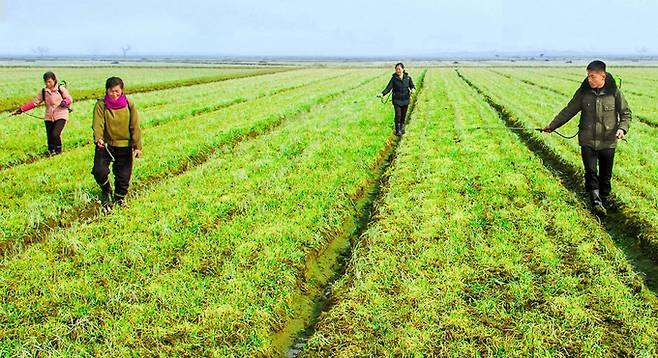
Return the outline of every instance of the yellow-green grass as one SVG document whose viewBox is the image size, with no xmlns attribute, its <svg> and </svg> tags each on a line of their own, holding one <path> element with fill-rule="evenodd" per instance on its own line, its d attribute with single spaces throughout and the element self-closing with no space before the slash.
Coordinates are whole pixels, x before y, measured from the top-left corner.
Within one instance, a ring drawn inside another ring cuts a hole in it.
<svg viewBox="0 0 658 358">
<path fill-rule="evenodd" d="M 473 90 L 450 70 L 436 70 L 428 72 L 424 94 L 419 101 L 396 158 L 388 173 L 388 184 L 379 202 L 374 221 L 358 242 L 348 266 L 347 275 L 333 286 L 332 306 L 320 319 L 315 332 L 300 356 L 454 356 L 652 356 L 658 353 L 658 303 L 594 217 L 585 209 L 574 193 L 566 189 L 510 131 L 491 132 L 467 129 L 476 126 L 504 125 L 496 112 Z"/>
<path fill-rule="evenodd" d="M 136 161 L 132 181 L 133 189 L 146 186 L 167 176 L 175 175 L 202 161 L 215 151 L 245 138 L 264 133 L 287 119 L 328 101 L 349 89 L 375 78 L 382 71 L 376 70 L 357 70 L 341 76 L 242 103 L 216 111 L 171 122 L 144 130 L 144 158 Z M 94 154 L 94 147 L 90 145 L 68 151 L 58 156 L 11 168 L 0 172 L 0 195 L 6 199 L 0 202 L 0 239 L 4 252 L 20 250 L 23 243 L 38 240 L 53 227 L 69 225 L 92 214 L 99 189 L 90 173 Z"/>
<path fill-rule="evenodd" d="M 129 93 L 130 98 L 135 101 L 140 110 L 141 126 L 145 128 L 210 112 L 235 104 L 274 94 L 348 73 L 334 70 L 299 70 L 252 77 L 236 79 L 206 84 L 140 93 Z M 48 156 L 46 149 L 46 139 L 43 121 L 26 115 L 0 121 L 0 169 L 41 159 Z M 93 137 L 90 132 L 93 109 L 96 99 L 76 102 L 75 111 L 71 113 L 62 135 L 64 150 L 91 144 Z M 38 116 L 42 116 L 42 109 L 37 109 L 29 113 Z"/>
<path fill-rule="evenodd" d="M 650 85 L 633 77 L 626 76 L 623 68 L 620 68 L 621 90 L 627 100 L 632 111 L 635 119 L 655 127 L 658 126 L 658 96 L 656 93 L 656 87 Z M 579 87 L 585 77 L 584 73 L 578 76 L 570 76 L 561 69 L 531 69 L 517 70 L 498 68 L 493 70 L 537 86 L 571 97 Z M 636 71 L 643 74 L 645 78 L 652 79 L 658 79 L 658 69 L 645 69 Z M 616 72 L 612 74 L 614 76 L 619 72 Z"/>
<path fill-rule="evenodd" d="M 305 259 L 320 252 L 340 233 L 346 218 L 356 215 L 352 200 L 372 182 L 383 151 L 392 141 L 392 109 L 373 98 L 382 85 L 376 81 L 370 81 L 336 98 L 291 118 L 267 134 L 238 144 L 231 151 L 215 153 L 206 163 L 177 177 L 168 179 L 99 220 L 67 229 L 56 230 L 43 242 L 34 244 L 18 256 L 6 262 L 0 273 L 0 319 L 3 329 L 0 346 L 5 354 L 88 355 L 163 355 L 268 356 L 280 354 L 271 337 L 295 316 L 294 301 L 312 282 L 306 282 Z M 318 90 L 307 89 L 306 94 L 311 97 Z M 367 71 L 361 76 L 370 77 L 373 72 Z M 351 75 L 350 84 L 359 84 Z"/>
<path fill-rule="evenodd" d="M 611 197 L 626 218 L 635 222 L 640 240 L 652 256 L 658 257 L 658 143 L 655 139 L 658 135 L 658 128 L 634 120 L 627 137 L 627 142 L 620 141 L 617 146 L 612 182 L 613 190 Z M 464 69 L 460 71 L 464 77 L 509 113 L 518 124 L 531 128 L 541 128 L 550 122 L 553 118 L 566 104 L 571 97 L 563 95 L 486 70 Z M 577 139 L 568 140 L 554 134 L 548 135 L 534 131 L 529 135 L 543 143 L 544 151 L 561 160 L 573 174 L 573 179 L 582 182 L 583 172 L 581 155 Z M 578 131 L 578 118 L 575 118 L 558 130 L 563 134 L 570 135 Z"/>
<path fill-rule="evenodd" d="M 212 82 L 289 70 L 289 68 L 249 67 L 187 68 L 183 67 L 167 68 L 141 67 L 63 67 L 54 69 L 43 67 L 0 67 L 0 81 L 3 85 L 0 89 L 0 111 L 7 111 L 15 109 L 34 97 L 43 87 L 43 74 L 47 71 L 54 71 L 60 81 L 66 81 L 69 90 L 73 98 L 79 100 L 95 98 L 103 95 L 105 80 L 112 76 L 117 76 L 123 79 L 127 85 L 127 89 L 133 93 L 149 91 Z"/>
</svg>

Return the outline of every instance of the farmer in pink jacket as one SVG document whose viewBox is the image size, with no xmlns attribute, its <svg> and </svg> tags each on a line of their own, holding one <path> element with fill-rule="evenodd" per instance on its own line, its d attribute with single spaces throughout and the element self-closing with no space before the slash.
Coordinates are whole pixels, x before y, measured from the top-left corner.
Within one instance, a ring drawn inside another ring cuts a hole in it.
<svg viewBox="0 0 658 358">
<path fill-rule="evenodd" d="M 49 155 L 56 155 L 62 153 L 62 146 L 61 135 L 69 115 L 69 108 L 72 102 L 72 99 L 66 88 L 58 84 L 56 76 L 53 72 L 46 72 L 43 76 L 45 84 L 45 88 L 38 92 L 37 96 L 19 108 L 13 113 L 16 115 L 26 112 L 36 107 L 43 102 L 46 106 L 45 115 L 45 123 Z"/>
</svg>

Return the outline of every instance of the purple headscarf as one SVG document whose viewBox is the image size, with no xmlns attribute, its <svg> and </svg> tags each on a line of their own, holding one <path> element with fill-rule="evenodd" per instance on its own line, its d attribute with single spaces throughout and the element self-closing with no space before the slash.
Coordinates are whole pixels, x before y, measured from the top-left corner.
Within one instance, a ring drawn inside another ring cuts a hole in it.
<svg viewBox="0 0 658 358">
<path fill-rule="evenodd" d="M 125 108 L 128 104 L 127 98 L 126 98 L 125 94 L 122 94 L 121 96 L 116 99 L 112 99 L 111 97 L 106 95 L 104 99 L 104 100 L 106 107 L 112 110 L 116 110 L 118 109 Z"/>
</svg>

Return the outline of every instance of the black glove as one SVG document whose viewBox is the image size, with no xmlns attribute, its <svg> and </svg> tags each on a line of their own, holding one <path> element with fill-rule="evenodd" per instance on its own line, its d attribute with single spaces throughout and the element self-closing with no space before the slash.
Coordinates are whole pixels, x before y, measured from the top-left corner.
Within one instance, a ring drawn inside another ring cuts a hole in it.
<svg viewBox="0 0 658 358">
<path fill-rule="evenodd" d="M 23 112 L 19 107 L 17 110 L 12 113 L 12 115 L 19 115 L 23 113 Z"/>
</svg>

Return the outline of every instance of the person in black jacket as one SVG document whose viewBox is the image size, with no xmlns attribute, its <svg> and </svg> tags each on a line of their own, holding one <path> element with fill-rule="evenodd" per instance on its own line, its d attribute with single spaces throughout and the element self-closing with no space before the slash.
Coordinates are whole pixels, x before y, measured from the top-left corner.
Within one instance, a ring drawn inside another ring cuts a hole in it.
<svg viewBox="0 0 658 358">
<path fill-rule="evenodd" d="M 392 100 L 395 112 L 395 132 L 398 137 L 404 134 L 404 129 L 406 114 L 410 100 L 410 93 L 416 89 L 412 79 L 404 69 L 404 65 L 398 62 L 395 66 L 395 72 L 389 82 L 384 91 L 377 96 L 381 97 L 386 96 L 391 90 L 393 91 Z"/>
<path fill-rule="evenodd" d="M 613 166 L 617 141 L 624 138 L 629 129 L 632 113 L 626 100 L 611 74 L 606 71 L 606 64 L 599 60 L 594 60 L 587 67 L 587 76 L 564 109 L 556 115 L 552 122 L 545 127 L 542 131 L 549 133 L 555 130 L 569 121 L 580 111 L 580 117 L 578 138 L 584 167 L 586 189 L 589 193 L 590 201 L 593 210 L 598 214 L 606 214 L 607 199 L 612 189 L 611 182 Z"/>
</svg>

